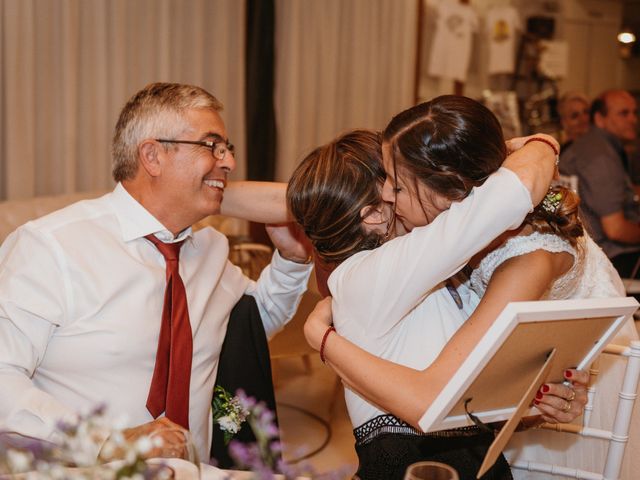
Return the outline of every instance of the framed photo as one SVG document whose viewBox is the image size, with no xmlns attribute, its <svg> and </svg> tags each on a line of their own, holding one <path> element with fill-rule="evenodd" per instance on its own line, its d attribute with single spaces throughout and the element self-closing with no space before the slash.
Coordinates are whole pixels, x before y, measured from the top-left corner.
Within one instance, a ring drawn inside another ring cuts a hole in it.
<svg viewBox="0 0 640 480">
<path fill-rule="evenodd" d="M 424 431 L 435 431 L 474 424 L 466 413 L 471 413 L 484 422 L 507 420 L 516 410 L 518 404 L 537 377 L 551 352 L 555 349 L 552 367 L 543 382 L 561 383 L 564 379 L 563 373 L 566 368 L 587 368 L 595 358 L 610 341 L 626 319 L 635 312 L 639 304 L 634 298 L 619 298 L 518 302 L 508 304 L 478 344 L 424 414 L 419 423 Z M 538 412 L 529 407 L 523 416 L 534 415 Z"/>
</svg>

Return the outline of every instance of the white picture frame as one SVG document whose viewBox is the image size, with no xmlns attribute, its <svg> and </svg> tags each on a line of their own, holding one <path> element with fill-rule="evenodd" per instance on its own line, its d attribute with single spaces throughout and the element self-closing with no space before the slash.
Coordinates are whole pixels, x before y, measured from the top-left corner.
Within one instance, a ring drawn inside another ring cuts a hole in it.
<svg viewBox="0 0 640 480">
<path fill-rule="evenodd" d="M 520 400 L 537 376 L 551 350 L 556 349 L 554 363 L 544 382 L 562 382 L 564 369 L 574 367 L 582 369 L 587 367 L 610 341 L 626 319 L 633 314 L 640 304 L 632 297 L 616 298 L 515 302 L 508 304 L 478 344 L 425 412 L 418 423 L 423 431 L 435 431 L 471 425 L 472 421 L 465 411 L 464 401 L 471 398 L 466 408 L 484 423 L 506 420 L 514 413 Z M 523 415 L 537 415 L 537 410 L 531 407 Z"/>
</svg>

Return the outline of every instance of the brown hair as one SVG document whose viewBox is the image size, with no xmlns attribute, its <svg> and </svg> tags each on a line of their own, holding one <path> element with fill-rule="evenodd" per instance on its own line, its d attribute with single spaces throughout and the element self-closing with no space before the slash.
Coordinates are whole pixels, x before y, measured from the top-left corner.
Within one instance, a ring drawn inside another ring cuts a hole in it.
<svg viewBox="0 0 640 480">
<path fill-rule="evenodd" d="M 376 248 L 382 241 L 382 235 L 374 233 L 367 233 L 362 227 L 361 209 L 368 206 L 378 206 L 381 202 L 380 187 L 385 178 L 385 173 L 382 166 L 381 135 L 377 132 L 362 130 L 355 130 L 339 137 L 335 140 L 314 150 L 301 162 L 292 175 L 287 188 L 287 201 L 289 208 L 297 222 L 301 225 L 321 260 L 328 264 L 337 265 L 358 251 Z"/>
<path fill-rule="evenodd" d="M 483 105 L 467 97 L 451 95 L 445 95 L 407 109 L 394 117 L 383 132 L 383 139 L 391 148 L 397 178 L 397 166 L 406 170 L 414 180 L 414 191 L 418 192 L 418 182 L 435 192 L 453 201 L 457 201 L 467 196 L 473 187 L 481 184 L 502 165 L 507 153 L 501 126 L 495 115 Z M 577 242 L 576 238 L 583 235 L 582 223 L 578 217 L 579 198 L 574 192 L 564 187 L 553 187 L 552 192 L 561 192 L 560 204 L 555 212 L 548 212 L 540 205 L 524 220 L 536 230 L 543 232 L 554 233 L 566 239 L 574 246 Z"/>
<path fill-rule="evenodd" d="M 558 194 L 562 195 L 557 207 L 554 211 L 547 211 L 540 203 L 525 219 L 525 223 L 531 225 L 534 230 L 543 233 L 548 233 L 555 234 L 568 241 L 575 247 L 577 244 L 577 238 L 584 236 L 584 229 L 579 214 L 580 199 L 576 192 L 564 186 L 557 185 L 550 188 L 548 196 L 552 196 Z"/>
</svg>

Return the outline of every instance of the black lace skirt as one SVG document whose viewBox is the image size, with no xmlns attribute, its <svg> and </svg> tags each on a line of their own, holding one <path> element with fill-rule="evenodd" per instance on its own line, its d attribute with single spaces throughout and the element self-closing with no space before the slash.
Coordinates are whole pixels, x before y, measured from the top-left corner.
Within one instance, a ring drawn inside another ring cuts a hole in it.
<svg viewBox="0 0 640 480">
<path fill-rule="evenodd" d="M 353 431 L 356 438 L 356 450 L 359 460 L 357 475 L 361 480 L 403 480 L 406 469 L 410 464 L 421 461 L 436 461 L 450 465 L 457 471 L 461 480 L 474 480 L 490 444 L 495 438 L 492 433 L 482 431 L 476 427 L 467 427 L 425 434 L 420 432 L 390 414 L 375 418 Z M 512 480 L 510 467 L 502 454 L 492 468 L 480 480 Z"/>
</svg>

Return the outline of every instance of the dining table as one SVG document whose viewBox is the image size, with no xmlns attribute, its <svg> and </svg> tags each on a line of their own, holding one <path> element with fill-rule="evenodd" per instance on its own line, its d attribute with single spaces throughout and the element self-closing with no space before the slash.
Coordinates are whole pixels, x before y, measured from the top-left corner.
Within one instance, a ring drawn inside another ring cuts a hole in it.
<svg viewBox="0 0 640 480">
<path fill-rule="evenodd" d="M 251 480 L 255 478 L 254 474 L 249 471 L 232 470 L 220 469 L 214 466 L 204 463 L 200 463 L 199 469 L 196 465 L 185 460 L 173 458 L 160 458 L 148 460 L 147 462 L 156 463 L 161 463 L 170 467 L 174 472 L 174 480 Z M 274 478 L 278 480 L 285 480 L 283 475 L 276 474 Z M 310 478 L 300 476 L 297 480 L 310 480 Z"/>
</svg>

